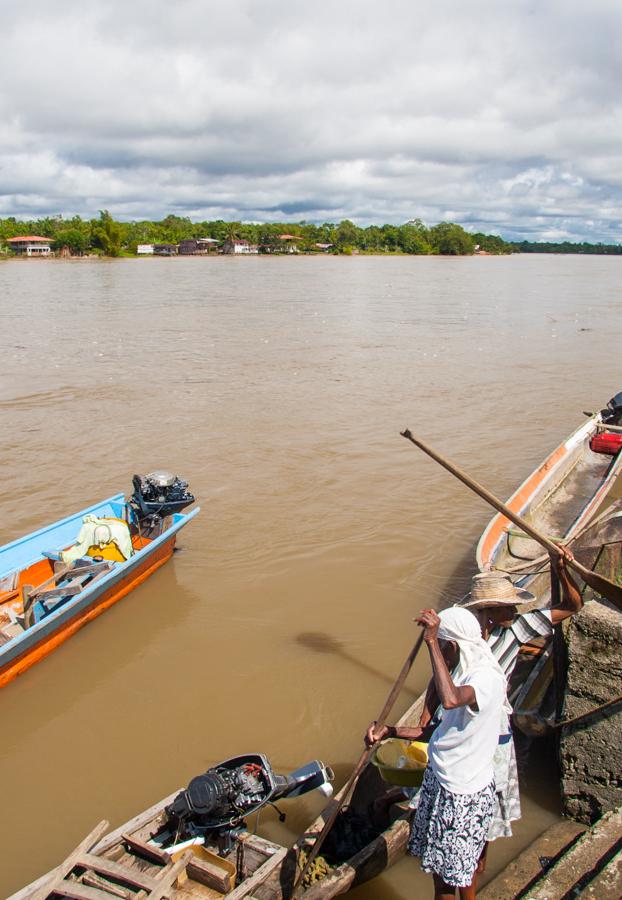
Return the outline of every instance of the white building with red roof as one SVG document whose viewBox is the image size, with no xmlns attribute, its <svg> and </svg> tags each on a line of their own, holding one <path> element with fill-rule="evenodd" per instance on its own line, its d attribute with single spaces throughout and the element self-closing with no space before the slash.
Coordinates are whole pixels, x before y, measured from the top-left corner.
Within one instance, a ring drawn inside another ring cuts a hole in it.
<svg viewBox="0 0 622 900">
<path fill-rule="evenodd" d="M 16 254 L 29 256 L 49 256 L 51 253 L 51 238 L 29 235 L 27 236 L 18 236 L 6 239 L 6 242 Z"/>
</svg>

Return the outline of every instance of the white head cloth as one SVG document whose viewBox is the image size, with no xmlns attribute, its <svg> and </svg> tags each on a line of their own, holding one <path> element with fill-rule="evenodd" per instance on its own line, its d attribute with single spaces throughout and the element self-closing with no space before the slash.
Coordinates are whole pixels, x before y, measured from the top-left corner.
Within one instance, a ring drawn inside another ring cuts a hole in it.
<svg viewBox="0 0 622 900">
<path fill-rule="evenodd" d="M 466 675 L 483 668 L 492 670 L 506 682 L 505 674 L 487 644 L 482 637 L 479 623 L 474 614 L 467 609 L 455 606 L 439 612 L 441 622 L 438 633 L 439 640 L 445 640 L 457 643 L 460 651 L 460 661 L 456 672 L 458 676 Z"/>
</svg>

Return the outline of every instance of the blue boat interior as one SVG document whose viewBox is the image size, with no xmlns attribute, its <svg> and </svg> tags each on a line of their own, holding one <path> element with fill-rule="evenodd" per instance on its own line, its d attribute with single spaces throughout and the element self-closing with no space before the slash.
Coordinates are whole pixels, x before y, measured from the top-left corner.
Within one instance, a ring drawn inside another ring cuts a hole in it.
<svg viewBox="0 0 622 900">
<path fill-rule="evenodd" d="M 80 600 L 93 584 L 93 590 L 98 590 L 94 582 L 101 583 L 114 577 L 114 572 L 133 563 L 157 543 L 164 540 L 198 512 L 198 508 L 188 513 L 177 512 L 170 515 L 160 533 L 146 535 L 137 527 L 136 512 L 122 494 L 118 494 L 7 544 L 0 549 L 0 648 L 64 607 Z M 91 547 L 88 555 L 79 555 L 67 565 L 60 554 L 76 544 L 84 519 L 88 515 L 101 519 L 121 520 L 120 527 L 125 536 L 129 554 L 106 558 L 93 553 Z"/>
</svg>

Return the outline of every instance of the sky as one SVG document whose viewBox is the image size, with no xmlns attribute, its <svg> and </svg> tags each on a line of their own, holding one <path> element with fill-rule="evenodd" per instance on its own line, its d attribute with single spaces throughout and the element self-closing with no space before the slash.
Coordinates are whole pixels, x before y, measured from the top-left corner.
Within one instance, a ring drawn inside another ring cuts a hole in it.
<svg viewBox="0 0 622 900">
<path fill-rule="evenodd" d="M 170 213 L 205 220 L 337 222 L 347 218 L 362 226 L 422 219 L 428 226 L 445 220 L 512 239 L 622 242 L 622 3 L 618 0 L 434 0 L 338 0 L 295 3 L 282 0 L 148 0 L 33 0 L 3 5 L 0 23 L 0 217 L 35 218 L 46 215 L 94 217 L 104 208 L 121 220 L 160 219 Z"/>
</svg>

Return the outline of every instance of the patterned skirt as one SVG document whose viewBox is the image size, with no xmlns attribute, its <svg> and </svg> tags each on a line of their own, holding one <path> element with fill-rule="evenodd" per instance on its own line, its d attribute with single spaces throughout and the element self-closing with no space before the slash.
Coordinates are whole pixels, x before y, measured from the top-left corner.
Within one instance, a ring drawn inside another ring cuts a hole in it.
<svg viewBox="0 0 622 900">
<path fill-rule="evenodd" d="M 425 772 L 410 838 L 408 850 L 410 854 L 420 857 L 422 869 L 428 873 L 434 873 L 441 877 L 446 884 L 456 887 L 467 887 L 471 883 L 487 838 L 495 807 L 495 788 L 494 781 L 475 794 L 452 794 L 442 786 L 429 766 Z"/>
</svg>

